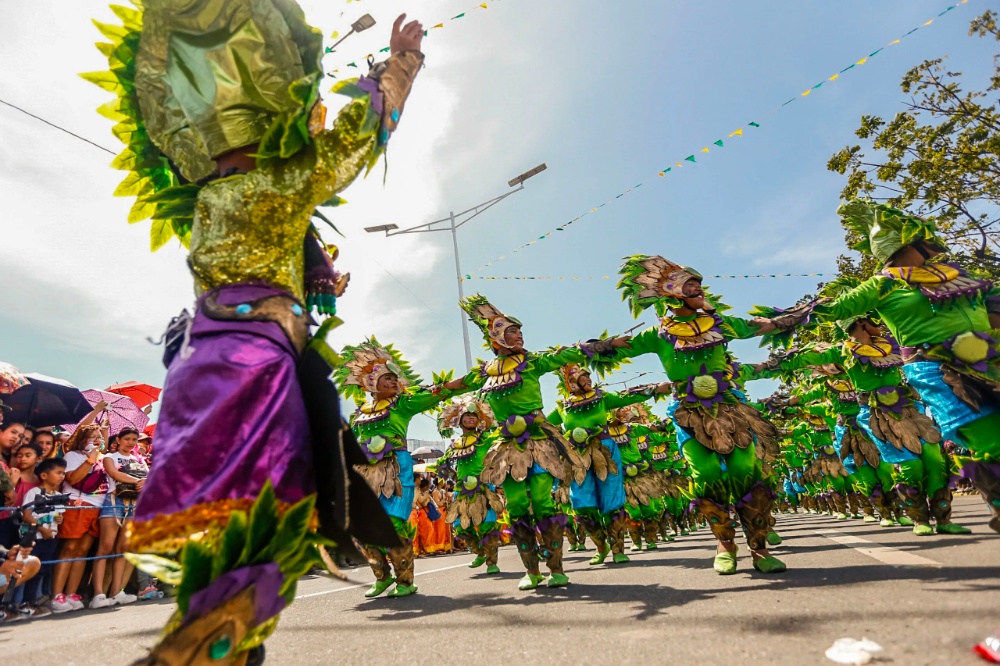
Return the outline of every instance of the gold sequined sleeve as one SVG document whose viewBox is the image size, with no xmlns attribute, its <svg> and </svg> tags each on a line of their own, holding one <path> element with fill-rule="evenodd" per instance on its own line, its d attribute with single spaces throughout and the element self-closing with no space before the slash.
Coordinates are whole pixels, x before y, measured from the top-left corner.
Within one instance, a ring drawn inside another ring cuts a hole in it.
<svg viewBox="0 0 1000 666">
<path fill-rule="evenodd" d="M 340 111 L 332 129 L 321 131 L 312 137 L 315 157 L 315 164 L 310 177 L 306 194 L 310 206 L 320 205 L 350 185 L 365 168 L 374 163 L 381 151 L 377 141 L 380 119 L 371 107 L 367 96 L 352 100 Z"/>
</svg>

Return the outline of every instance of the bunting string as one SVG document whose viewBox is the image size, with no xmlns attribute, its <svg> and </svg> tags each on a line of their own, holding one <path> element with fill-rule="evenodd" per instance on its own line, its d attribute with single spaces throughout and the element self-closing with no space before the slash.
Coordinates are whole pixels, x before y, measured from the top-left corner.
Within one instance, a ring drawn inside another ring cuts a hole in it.
<svg viewBox="0 0 1000 666">
<path fill-rule="evenodd" d="M 678 159 L 656 173 L 656 177 L 664 177 L 673 172 L 690 165 L 703 163 L 705 155 L 715 154 L 735 140 L 743 137 L 745 132 L 760 128 L 763 122 L 794 102 L 811 96 L 857 68 L 866 64 L 884 50 L 898 44 L 918 31 L 934 24 L 938 18 L 942 17 L 961 5 L 967 4 L 970 0 L 959 0 L 923 23 L 818 82 L 818 83 L 775 107 L 759 118 L 735 129 L 714 141 L 707 142 L 703 147 L 682 158 Z M 656 180 L 640 182 L 560 225 L 540 235 L 508 252 L 476 268 L 473 272 L 477 273 L 509 257 L 552 237 L 557 233 L 566 231 L 572 225 L 591 215 L 598 213 L 604 207 L 634 192 L 644 185 Z"/>
<path fill-rule="evenodd" d="M 493 281 L 506 280 L 522 281 L 527 280 L 552 281 L 581 281 L 617 279 L 618 275 L 588 276 L 477 276 L 468 274 L 462 277 L 462 281 L 481 280 Z M 706 279 L 760 279 L 806 277 L 832 277 L 832 274 L 816 273 L 800 274 L 789 273 L 785 274 L 757 274 L 735 275 L 714 275 L 702 276 Z"/>
<path fill-rule="evenodd" d="M 498 2 L 501 0 L 490 0 L 487 2 L 478 3 L 467 10 L 451 17 L 438 22 L 424 30 L 424 36 L 428 37 L 432 31 L 443 29 L 447 25 L 457 20 L 465 18 L 479 10 L 484 10 L 488 9 L 490 5 Z M 366 65 L 366 60 L 376 58 L 376 53 L 370 53 L 363 57 L 339 66 L 328 72 L 327 76 L 334 78 L 344 70 L 352 69 L 360 69 L 359 60 L 362 65 Z M 377 51 L 378 54 L 388 54 L 391 48 L 387 45 Z M 335 40 L 340 36 L 339 31 L 335 31 L 330 37 Z M 326 47 L 325 54 L 329 54 L 335 52 L 331 47 Z M 357 3 L 361 0 L 353 0 Z M 356 75 L 351 72 L 351 76 Z"/>
</svg>

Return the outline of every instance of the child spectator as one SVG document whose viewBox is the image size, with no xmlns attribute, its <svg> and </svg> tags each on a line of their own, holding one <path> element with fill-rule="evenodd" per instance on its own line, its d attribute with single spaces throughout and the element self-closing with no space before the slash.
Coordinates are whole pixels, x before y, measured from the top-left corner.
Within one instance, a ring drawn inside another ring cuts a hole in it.
<svg viewBox="0 0 1000 666">
<path fill-rule="evenodd" d="M 18 477 L 15 483 L 13 507 L 23 505 L 25 495 L 33 488 L 37 487 L 39 483 L 36 475 L 35 468 L 41 457 L 42 449 L 36 444 L 22 444 L 17 450 L 14 456 L 14 469 L 17 473 Z"/>
<path fill-rule="evenodd" d="M 51 562 L 55 560 L 58 552 L 57 537 L 60 525 L 63 521 L 64 508 L 47 506 L 40 508 L 29 506 L 37 501 L 59 493 L 65 478 L 66 463 L 63 459 L 53 458 L 40 461 L 35 470 L 39 485 L 29 490 L 24 497 L 23 529 L 35 529 L 35 544 L 32 552 L 44 563 L 39 574 L 25 585 L 24 597 L 28 604 L 27 609 L 34 617 L 45 615 L 50 612 L 41 605 L 43 597 L 51 596 L 51 587 L 52 573 L 54 566 Z"/>
</svg>

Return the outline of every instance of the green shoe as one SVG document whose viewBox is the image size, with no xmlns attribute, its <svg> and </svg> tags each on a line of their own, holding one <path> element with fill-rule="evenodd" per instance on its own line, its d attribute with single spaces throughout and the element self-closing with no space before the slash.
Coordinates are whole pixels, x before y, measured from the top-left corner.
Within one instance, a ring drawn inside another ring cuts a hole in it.
<svg viewBox="0 0 1000 666">
<path fill-rule="evenodd" d="M 916 524 L 913 528 L 914 535 L 919 536 L 928 536 L 934 534 L 934 530 L 932 529 L 930 525 L 922 524 Z"/>
<path fill-rule="evenodd" d="M 390 597 L 403 597 L 412 595 L 416 593 L 418 589 L 416 585 L 407 585 L 399 583 L 388 595 Z"/>
<path fill-rule="evenodd" d="M 518 589 L 522 591 L 532 590 L 537 588 L 539 584 L 545 580 L 545 577 L 541 575 L 533 575 L 528 573 L 518 582 Z"/>
<path fill-rule="evenodd" d="M 646 548 L 647 552 L 649 550 L 654 550 L 658 549 L 657 543 L 647 542 Z"/>
<path fill-rule="evenodd" d="M 633 544 L 630 549 L 631 551 L 636 552 L 643 550 L 641 544 L 639 544 L 633 543 Z"/>
<path fill-rule="evenodd" d="M 769 545 L 774 546 L 780 545 L 782 542 L 782 538 L 777 532 L 773 531 L 769 531 L 766 538 Z"/>
<path fill-rule="evenodd" d="M 477 568 L 481 566 L 486 563 L 486 556 L 477 556 L 473 561 L 469 563 L 468 568 Z"/>
<path fill-rule="evenodd" d="M 547 583 L 548 588 L 565 587 L 570 583 L 569 578 L 565 574 L 559 573 L 554 573 L 549 576 Z"/>
<path fill-rule="evenodd" d="M 735 574 L 737 570 L 737 557 L 735 552 L 733 553 L 726 552 L 724 553 L 717 553 L 714 560 L 714 568 L 720 575 L 728 575 Z"/>
<path fill-rule="evenodd" d="M 491 575 L 500 573 L 500 568 L 496 565 L 489 565 L 486 570 L 486 574 Z"/>
<path fill-rule="evenodd" d="M 616 553 L 613 557 L 613 562 L 616 564 L 621 564 L 630 562 L 630 558 L 623 553 Z"/>
<path fill-rule="evenodd" d="M 893 520 L 889 519 L 883 519 L 878 523 L 882 527 L 891 527 L 895 524 Z"/>
<path fill-rule="evenodd" d="M 936 532 L 940 534 L 970 534 L 971 530 L 962 526 L 952 523 L 948 523 L 944 524 L 936 524 Z"/>
<path fill-rule="evenodd" d="M 669 542 L 673 542 L 675 539 L 676 538 L 672 535 L 667 535 L 666 537 L 666 541 Z"/>
<path fill-rule="evenodd" d="M 786 565 L 778 559 L 772 556 L 770 556 L 753 560 L 753 567 L 758 571 L 766 574 L 773 573 L 784 572 L 786 569 Z"/>
<path fill-rule="evenodd" d="M 599 565 L 604 563 L 610 551 L 608 550 L 598 550 L 596 554 L 589 559 L 589 565 Z"/>
<path fill-rule="evenodd" d="M 681 535 L 684 536 L 686 536 L 690 534 L 689 530 L 685 529 L 682 529 L 681 531 Z"/>
<path fill-rule="evenodd" d="M 384 592 L 395 582 L 395 578 L 391 576 L 383 580 L 376 580 L 372 586 L 366 591 L 364 596 L 367 598 L 374 598 L 379 596 Z"/>
<path fill-rule="evenodd" d="M 872 523 L 879 522 L 877 518 L 874 516 L 865 515 L 863 519 L 863 522 L 868 523 Z"/>
<path fill-rule="evenodd" d="M 913 526 L 914 522 L 908 517 L 904 516 L 900 516 L 897 520 L 898 524 L 904 526 Z"/>
</svg>

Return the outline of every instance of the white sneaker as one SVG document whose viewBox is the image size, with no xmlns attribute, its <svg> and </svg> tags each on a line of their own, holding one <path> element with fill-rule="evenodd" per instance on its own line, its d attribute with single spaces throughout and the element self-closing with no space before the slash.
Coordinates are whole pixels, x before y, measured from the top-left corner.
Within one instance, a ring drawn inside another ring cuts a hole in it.
<svg viewBox="0 0 1000 666">
<path fill-rule="evenodd" d="M 128 594 L 123 590 L 109 600 L 112 602 L 119 605 L 126 605 L 131 604 L 137 601 L 137 596 Z"/>
<path fill-rule="evenodd" d="M 62 613 L 71 611 L 75 609 L 64 594 L 60 594 L 55 596 L 51 602 L 50 607 L 53 613 Z"/>
<path fill-rule="evenodd" d="M 94 609 L 107 608 L 114 605 L 114 601 L 107 598 L 105 594 L 100 594 L 93 597 L 89 605 L 89 609 Z"/>
<path fill-rule="evenodd" d="M 73 610 L 82 610 L 85 606 L 80 595 L 74 593 L 66 596 L 66 600 L 71 606 Z"/>
</svg>

